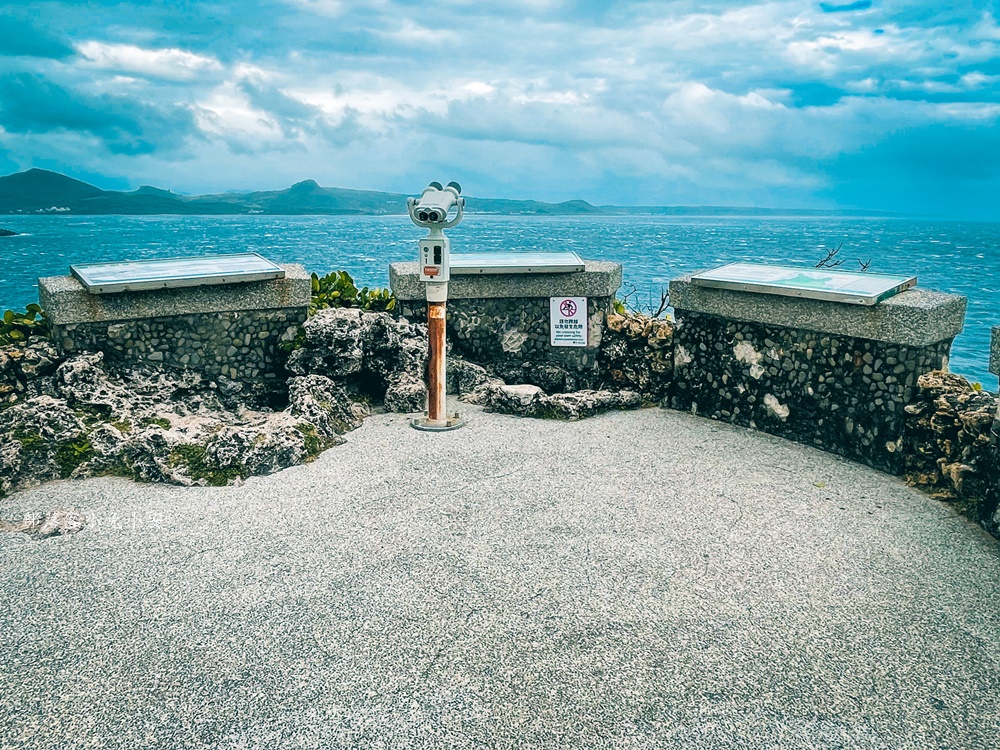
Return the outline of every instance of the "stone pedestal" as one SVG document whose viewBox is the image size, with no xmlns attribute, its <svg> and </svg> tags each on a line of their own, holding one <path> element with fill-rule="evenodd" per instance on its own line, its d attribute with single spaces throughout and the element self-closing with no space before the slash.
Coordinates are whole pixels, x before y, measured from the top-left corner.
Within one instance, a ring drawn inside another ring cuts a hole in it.
<svg viewBox="0 0 1000 750">
<path fill-rule="evenodd" d="M 279 342 L 293 340 L 300 325 L 306 320 L 311 293 L 310 276 L 301 265 L 284 265 L 286 276 L 282 279 L 246 283 L 92 295 L 72 276 L 39 278 L 39 299 L 51 322 L 54 342 L 65 355 L 85 351 L 102 351 L 110 362 L 144 362 L 199 370 L 207 374 L 245 380 L 277 378 L 283 358 Z"/>
<path fill-rule="evenodd" d="M 919 375 L 946 366 L 952 340 L 963 328 L 966 298 L 918 289 L 909 290 L 871 307 L 696 286 L 688 276 L 670 282 L 670 298 L 678 324 L 675 332 L 674 375 L 669 402 L 672 407 L 743 425 L 816 446 L 892 473 L 900 473 L 905 409 L 912 397 Z"/>
<path fill-rule="evenodd" d="M 452 275 L 447 308 L 447 332 L 453 352 L 474 362 L 488 365 L 509 383 L 531 383 L 553 393 L 594 387 L 599 381 L 597 354 L 603 334 L 605 317 L 611 310 L 614 297 L 621 284 L 621 264 L 587 261 L 584 271 L 575 273 Z M 586 347 L 554 347 L 550 345 L 550 297 L 587 297 L 588 338 Z M 390 265 L 390 286 L 398 301 L 400 315 L 423 323 L 426 319 L 425 290 L 419 279 L 417 263 L 395 263 Z"/>
</svg>

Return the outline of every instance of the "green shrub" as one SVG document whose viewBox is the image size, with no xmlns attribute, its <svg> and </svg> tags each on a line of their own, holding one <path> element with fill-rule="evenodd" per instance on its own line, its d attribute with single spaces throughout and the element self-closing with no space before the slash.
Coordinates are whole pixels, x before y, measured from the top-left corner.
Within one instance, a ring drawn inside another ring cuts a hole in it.
<svg viewBox="0 0 1000 750">
<path fill-rule="evenodd" d="M 29 304 L 23 313 L 12 310 L 6 310 L 0 320 L 0 345 L 22 344 L 32 337 L 49 337 L 49 324 L 44 312 L 38 304 Z"/>
<path fill-rule="evenodd" d="M 350 275 L 345 271 L 336 271 L 321 277 L 312 273 L 312 296 L 309 313 L 312 314 L 319 310 L 338 307 L 356 307 L 364 310 L 379 311 L 390 311 L 395 308 L 396 300 L 393 294 L 387 289 L 371 289 L 364 287 L 359 290 Z"/>
<path fill-rule="evenodd" d="M 354 308 L 370 311 L 385 312 L 392 311 L 396 305 L 396 299 L 390 290 L 386 289 L 364 287 L 359 290 L 351 276 L 345 271 L 334 271 L 322 277 L 312 273 L 312 295 L 308 312 L 310 316 L 320 310 L 339 307 Z M 294 340 L 279 344 L 283 351 L 289 352 L 302 348 L 305 344 L 305 331 L 300 327 Z"/>
</svg>

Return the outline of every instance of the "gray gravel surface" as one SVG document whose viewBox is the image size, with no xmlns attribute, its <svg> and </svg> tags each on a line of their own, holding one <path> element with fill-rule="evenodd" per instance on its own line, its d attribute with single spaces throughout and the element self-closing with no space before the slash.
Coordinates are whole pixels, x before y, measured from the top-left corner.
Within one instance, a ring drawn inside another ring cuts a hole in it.
<svg viewBox="0 0 1000 750">
<path fill-rule="evenodd" d="M 542 422 L 487 414 L 463 405 L 470 425 L 451 433 L 416 433 L 400 415 L 377 415 L 314 463 L 230 488 L 179 488 L 108 479 L 53 483 L 0 501 L 0 517 L 73 506 L 90 520 L 80 534 L 37 542 L 22 534 L 0 533 L 0 748 L 915 748 L 996 749 L 1000 740 L 1000 544 L 943 505 L 878 472 L 772 437 L 662 409 L 610 414 L 577 423 Z"/>
</svg>

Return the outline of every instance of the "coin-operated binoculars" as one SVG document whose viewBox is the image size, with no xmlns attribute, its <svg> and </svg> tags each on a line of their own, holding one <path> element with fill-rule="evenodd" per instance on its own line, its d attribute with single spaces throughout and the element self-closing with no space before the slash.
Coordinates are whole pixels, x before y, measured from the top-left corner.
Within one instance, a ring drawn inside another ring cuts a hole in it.
<svg viewBox="0 0 1000 750">
<path fill-rule="evenodd" d="M 419 241 L 419 278 L 425 285 L 428 313 L 429 352 L 427 417 L 411 421 L 412 426 L 419 430 L 438 431 L 456 429 L 464 424 L 457 414 L 449 416 L 446 412 L 446 303 L 450 274 L 449 257 L 450 243 L 443 230 L 457 225 L 463 218 L 465 200 L 461 196 L 461 186 L 455 181 L 443 187 L 439 182 L 431 182 L 419 198 L 407 198 L 408 213 L 414 224 L 429 229 L 429 235 Z M 453 208 L 454 216 L 448 219 Z"/>
</svg>

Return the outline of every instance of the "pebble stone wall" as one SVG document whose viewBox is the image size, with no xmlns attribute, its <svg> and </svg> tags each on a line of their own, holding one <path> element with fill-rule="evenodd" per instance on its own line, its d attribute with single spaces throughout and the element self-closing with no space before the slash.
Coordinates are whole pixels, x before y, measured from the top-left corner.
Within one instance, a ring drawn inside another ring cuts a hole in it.
<svg viewBox="0 0 1000 750">
<path fill-rule="evenodd" d="M 683 312 L 674 340 L 674 377 L 669 404 L 675 408 L 746 426 L 816 446 L 895 474 L 902 470 L 902 437 L 906 419 L 904 408 L 913 399 L 919 375 L 945 366 L 952 339 L 922 347 L 908 346 L 792 328 L 731 320 L 717 315 Z"/>
<path fill-rule="evenodd" d="M 157 317 L 109 323 L 81 323 L 55 326 L 54 338 L 67 356 L 82 351 L 103 351 L 108 360 L 114 362 L 145 362 L 196 369 L 212 376 L 224 376 L 238 381 L 277 378 L 286 354 L 278 347 L 280 343 L 293 340 L 307 316 L 302 307 L 261 311 L 240 311 Z"/>
<path fill-rule="evenodd" d="M 612 311 L 612 297 L 588 297 L 588 347 L 551 347 L 550 342 L 550 298 L 512 297 L 487 299 L 454 299 L 447 302 L 447 330 L 452 352 L 477 363 L 488 365 L 500 377 L 510 383 L 526 383 L 539 386 L 549 392 L 565 392 L 595 387 L 602 380 L 597 354 L 603 333 L 605 317 Z M 399 312 L 409 319 L 423 322 L 426 318 L 426 303 L 411 300 L 402 302 Z"/>
<path fill-rule="evenodd" d="M 614 297 L 621 284 L 621 264 L 606 262 L 584 261 L 584 270 L 565 273 L 538 273 L 456 274 L 449 281 L 447 309 L 447 329 L 451 352 L 486 367 L 509 384 L 529 384 L 538 386 L 552 394 L 599 387 L 603 375 L 598 357 L 604 333 L 606 316 L 612 311 Z M 550 302 L 553 297 L 587 297 L 587 345 L 583 347 L 553 347 L 550 343 Z M 420 280 L 417 263 L 392 263 L 390 267 L 390 285 L 397 299 L 397 311 L 408 319 L 418 322 L 426 322 L 426 287 Z"/>
</svg>

